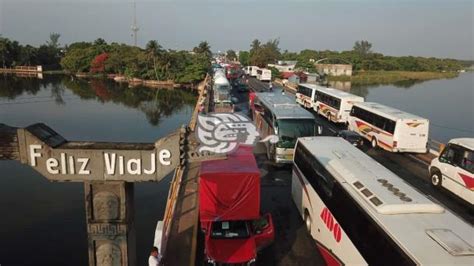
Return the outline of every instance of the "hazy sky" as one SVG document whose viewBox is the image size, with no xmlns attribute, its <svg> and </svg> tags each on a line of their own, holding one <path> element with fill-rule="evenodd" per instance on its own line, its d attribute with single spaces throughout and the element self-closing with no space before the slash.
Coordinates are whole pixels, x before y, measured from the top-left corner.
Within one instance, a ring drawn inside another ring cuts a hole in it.
<svg viewBox="0 0 474 266">
<path fill-rule="evenodd" d="M 166 48 L 181 49 L 190 49 L 203 40 L 207 40 L 215 51 L 231 49 L 239 50 L 248 49 L 251 41 L 256 38 L 265 41 L 271 38 L 280 38 L 280 48 L 295 51 L 308 48 L 313 49 L 350 50 L 356 40 L 366 39 L 373 43 L 373 50 L 392 55 L 412 55 L 474 59 L 474 0 L 421 0 L 417 1 L 371 0 L 350 1 L 328 0 L 285 1 L 281 0 L 184 0 L 180 1 L 144 0 L 137 0 L 137 21 L 140 28 L 138 35 L 139 45 L 143 46 L 149 39 L 155 39 Z M 0 34 L 18 41 L 35 45 L 43 43 L 47 40 L 50 32 L 59 32 L 61 36 L 60 42 L 64 44 L 83 40 L 90 41 L 100 37 L 108 41 L 132 43 L 130 26 L 133 20 L 132 1 L 114 0 L 0 0 Z"/>
</svg>

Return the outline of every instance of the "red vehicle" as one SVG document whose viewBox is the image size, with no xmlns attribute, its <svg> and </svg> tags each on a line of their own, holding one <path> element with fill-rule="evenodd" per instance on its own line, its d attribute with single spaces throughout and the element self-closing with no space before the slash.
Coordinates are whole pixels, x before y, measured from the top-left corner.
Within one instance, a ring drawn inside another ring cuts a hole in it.
<svg viewBox="0 0 474 266">
<path fill-rule="evenodd" d="M 205 253 L 207 262 L 212 265 L 225 264 L 238 264 L 250 265 L 256 261 L 257 252 L 272 243 L 274 239 L 274 231 L 272 219 L 270 214 L 260 215 L 260 173 L 250 146 L 240 146 L 236 151 L 228 155 L 227 160 L 220 160 L 203 162 L 201 166 L 199 186 L 199 206 L 201 227 L 205 233 Z"/>
<path fill-rule="evenodd" d="M 225 66 L 226 72 L 226 78 L 230 81 L 231 81 L 235 80 L 239 78 L 241 74 L 241 70 L 239 65 L 235 64 L 232 64 Z"/>
</svg>

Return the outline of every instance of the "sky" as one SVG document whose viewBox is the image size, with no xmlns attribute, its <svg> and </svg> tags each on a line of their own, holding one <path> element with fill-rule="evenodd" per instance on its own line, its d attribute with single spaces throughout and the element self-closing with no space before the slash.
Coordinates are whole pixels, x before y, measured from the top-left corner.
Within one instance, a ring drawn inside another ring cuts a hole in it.
<svg viewBox="0 0 474 266">
<path fill-rule="evenodd" d="M 303 49 L 349 51 L 356 40 L 367 40 L 373 44 L 373 50 L 384 54 L 398 56 L 406 55 L 463 59 L 474 60 L 474 0 L 420 0 L 416 1 L 400 0 L 265 0 L 137 0 L 138 45 L 143 47 L 148 40 L 155 39 L 165 48 L 174 49 L 191 49 L 201 41 L 209 41 L 213 51 L 240 50 L 248 50 L 252 40 L 256 38 L 264 42 L 270 39 L 279 38 L 281 50 L 299 51 Z M 133 5 L 131 0 L 0 0 L 0 34 L 24 44 L 38 45 L 46 42 L 51 32 L 61 33 L 60 43 L 67 44 L 78 41 L 92 41 L 100 37 L 109 42 L 120 42 L 132 44 L 131 27 L 133 20 Z"/>
</svg>

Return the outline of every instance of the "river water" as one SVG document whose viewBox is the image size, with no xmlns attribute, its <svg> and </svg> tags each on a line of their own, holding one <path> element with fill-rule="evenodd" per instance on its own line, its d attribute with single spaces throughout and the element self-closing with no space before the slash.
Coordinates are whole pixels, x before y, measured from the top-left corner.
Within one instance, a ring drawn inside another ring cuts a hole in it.
<svg viewBox="0 0 474 266">
<path fill-rule="evenodd" d="M 42 80 L 30 78 L 20 78 L 9 76 L 0 76 L 0 122 L 11 126 L 24 127 L 37 122 L 43 122 L 69 140 L 119 141 L 128 142 L 153 142 L 157 139 L 166 135 L 189 121 L 195 103 L 196 95 L 190 91 L 176 90 L 137 88 L 130 89 L 110 81 L 95 80 L 91 81 L 76 80 L 63 76 L 47 76 Z M 84 199 L 83 183 L 51 183 L 30 168 L 13 161 L 0 161 L 0 265 L 87 265 L 87 241 Z M 170 180 L 170 176 L 159 183 L 135 183 L 135 222 L 137 241 L 137 255 L 139 265 L 145 265 L 153 239 L 156 222 L 163 217 Z"/>
<path fill-rule="evenodd" d="M 90 81 L 74 80 L 65 76 L 47 76 L 43 79 L 23 78 L 0 76 L 0 122 L 12 126 L 24 127 L 42 121 L 69 140 L 121 141 L 132 142 L 151 142 L 171 132 L 189 121 L 196 97 L 192 92 L 181 90 L 158 90 L 143 88 L 131 88 L 108 81 L 94 80 Z M 51 183 L 28 167 L 12 161 L 0 161 L 0 265 L 87 265 L 87 240 L 82 183 Z M 458 78 L 446 80 L 436 80 L 419 83 L 407 82 L 390 85 L 351 87 L 345 89 L 365 97 L 367 101 L 375 101 L 431 119 L 431 138 L 444 142 L 455 137 L 474 137 L 474 72 L 461 74 Z M 159 183 L 135 183 L 135 223 L 137 234 L 137 257 L 139 265 L 145 265 L 152 242 L 156 222 L 163 217 L 170 177 Z"/>
</svg>

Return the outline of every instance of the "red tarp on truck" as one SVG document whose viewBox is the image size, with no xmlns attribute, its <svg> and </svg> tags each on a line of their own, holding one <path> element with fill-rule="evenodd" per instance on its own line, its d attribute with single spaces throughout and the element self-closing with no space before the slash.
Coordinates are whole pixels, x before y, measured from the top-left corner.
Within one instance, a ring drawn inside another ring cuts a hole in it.
<svg viewBox="0 0 474 266">
<path fill-rule="evenodd" d="M 224 160 L 207 161 L 202 163 L 200 172 L 199 193 L 200 222 L 236 220 L 250 220 L 259 218 L 260 198 L 260 173 L 254 156 L 252 151 L 254 147 L 248 146 L 240 146 Z"/>
</svg>

